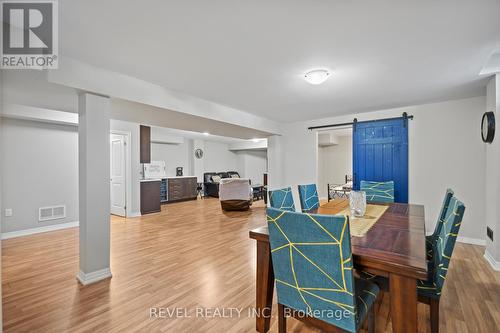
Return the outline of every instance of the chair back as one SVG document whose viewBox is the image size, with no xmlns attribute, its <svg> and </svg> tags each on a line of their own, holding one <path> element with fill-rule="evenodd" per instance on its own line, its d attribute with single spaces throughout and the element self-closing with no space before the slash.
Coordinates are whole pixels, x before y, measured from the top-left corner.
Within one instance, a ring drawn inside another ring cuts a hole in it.
<svg viewBox="0 0 500 333">
<path fill-rule="evenodd" d="M 212 176 L 216 175 L 216 173 L 214 172 L 208 172 L 204 173 L 204 182 L 207 183 L 211 183 L 212 181 Z"/>
<path fill-rule="evenodd" d="M 434 243 L 436 238 L 440 232 L 444 221 L 446 217 L 447 211 L 449 207 L 450 201 L 454 194 L 454 191 L 451 189 L 447 189 L 444 197 L 439 216 L 435 229 L 431 237 L 432 239 L 433 245 Z"/>
<path fill-rule="evenodd" d="M 267 208 L 267 219 L 274 272 L 279 303 L 296 310 L 351 332 L 356 331 L 356 307 L 350 234 L 348 217 L 341 215 L 316 215 L 285 211 L 272 208 Z M 340 312 L 345 314 L 339 318 L 327 315 Z"/>
<path fill-rule="evenodd" d="M 228 178 L 241 178 L 238 172 L 236 171 L 227 171 Z"/>
<path fill-rule="evenodd" d="M 221 179 L 227 178 L 231 178 L 230 177 L 227 172 L 218 172 L 217 175 L 220 176 Z"/>
<path fill-rule="evenodd" d="M 366 181 L 362 180 L 360 183 L 360 190 L 366 192 L 366 198 L 368 202 L 394 202 L 394 181 L 378 182 L 370 181 Z"/>
<path fill-rule="evenodd" d="M 251 200 L 253 196 L 252 189 L 250 185 L 250 180 L 247 178 L 224 178 L 220 180 L 219 189 L 219 201 L 234 200 Z"/>
<path fill-rule="evenodd" d="M 319 199 L 316 184 L 308 184 L 306 185 L 298 185 L 298 189 L 302 212 L 307 212 L 311 210 L 319 207 Z"/>
<path fill-rule="evenodd" d="M 456 197 L 452 197 L 449 202 L 449 207 L 446 212 L 442 227 L 437 237 L 434 250 L 434 272 L 433 281 L 435 285 L 437 294 L 439 296 L 443 287 L 449 265 L 464 213 L 466 207 Z"/>
<path fill-rule="evenodd" d="M 295 207 L 291 187 L 269 191 L 269 196 L 270 206 L 277 209 L 289 211 L 295 211 Z"/>
</svg>

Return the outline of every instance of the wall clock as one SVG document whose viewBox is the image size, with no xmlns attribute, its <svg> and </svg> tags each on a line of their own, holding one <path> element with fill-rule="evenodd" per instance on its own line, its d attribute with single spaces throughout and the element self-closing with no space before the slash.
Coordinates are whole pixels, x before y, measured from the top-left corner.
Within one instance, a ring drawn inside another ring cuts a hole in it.
<svg viewBox="0 0 500 333">
<path fill-rule="evenodd" d="M 494 112 L 489 111 L 483 114 L 481 126 L 481 133 L 483 142 L 487 143 L 491 143 L 493 141 L 495 132 L 495 117 Z"/>
<path fill-rule="evenodd" d="M 196 149 L 195 152 L 195 157 L 199 159 L 201 159 L 203 156 L 203 150 L 201 149 Z"/>
</svg>

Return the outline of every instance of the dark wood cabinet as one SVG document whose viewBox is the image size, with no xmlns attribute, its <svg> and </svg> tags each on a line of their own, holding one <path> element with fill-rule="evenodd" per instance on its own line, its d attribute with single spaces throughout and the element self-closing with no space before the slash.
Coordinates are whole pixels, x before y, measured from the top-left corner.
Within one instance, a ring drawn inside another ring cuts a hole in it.
<svg viewBox="0 0 500 333">
<path fill-rule="evenodd" d="M 142 125 L 140 125 L 140 163 L 151 163 L 151 127 Z"/>
<path fill-rule="evenodd" d="M 161 211 L 160 194 L 160 187 L 161 181 L 160 180 L 156 181 L 144 181 L 140 183 L 141 205 L 141 214 L 147 214 Z"/>
<path fill-rule="evenodd" d="M 140 194 L 141 194 L 141 214 L 146 214 L 160 212 L 161 210 L 161 204 L 186 200 L 193 200 L 197 199 L 197 177 L 175 177 L 173 178 L 169 178 L 151 181 L 142 181 Z"/>
<path fill-rule="evenodd" d="M 197 198 L 197 177 L 183 177 L 181 178 L 168 178 L 167 182 L 168 202 L 184 200 L 195 199 Z"/>
</svg>

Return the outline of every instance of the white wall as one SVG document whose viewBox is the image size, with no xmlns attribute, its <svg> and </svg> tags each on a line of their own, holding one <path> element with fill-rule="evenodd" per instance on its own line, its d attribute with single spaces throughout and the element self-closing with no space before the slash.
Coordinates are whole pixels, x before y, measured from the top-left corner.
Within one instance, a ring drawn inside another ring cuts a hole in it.
<svg viewBox="0 0 500 333">
<path fill-rule="evenodd" d="M 494 233 L 494 242 L 486 236 L 486 251 L 495 261 L 500 262 L 500 241 L 498 235 L 500 228 L 500 209 L 498 199 L 500 195 L 500 178 L 499 174 L 500 164 L 500 142 L 499 133 L 497 132 L 493 142 L 490 144 L 486 144 L 486 156 L 485 177 L 487 177 L 487 181 L 485 185 L 485 203 L 486 225 L 492 229 Z M 489 82 L 487 88 L 487 102 L 486 111 L 491 111 L 495 112 L 497 125 L 499 121 L 498 112 L 500 109 L 500 76 L 496 74 Z"/>
<path fill-rule="evenodd" d="M 252 184 L 263 184 L 263 175 L 267 170 L 267 150 L 249 150 L 245 151 L 237 151 L 238 165 L 238 170 L 237 170 L 242 178 L 247 178 L 251 179 Z"/>
<path fill-rule="evenodd" d="M 229 150 L 229 144 L 214 141 L 185 139 L 183 143 L 179 144 L 165 144 L 153 143 L 151 146 L 151 156 L 152 160 L 166 161 L 167 176 L 175 176 L 177 166 L 183 166 L 184 176 L 190 176 L 194 175 L 202 177 L 203 172 L 238 171 L 242 176 L 252 178 L 252 182 L 255 180 L 262 184 L 262 176 L 256 176 L 265 172 L 267 167 L 265 151 L 242 151 L 234 152 Z M 201 148 L 204 152 L 203 159 L 194 161 L 194 149 Z M 194 166 L 197 162 L 197 173 L 200 173 L 198 169 L 202 168 L 201 175 L 195 174 Z"/>
<path fill-rule="evenodd" d="M 1 164 L 3 182 L 2 186 L 3 196 L 2 209 L 9 208 L 13 209 L 13 217 L 3 217 L 2 224 L 2 232 L 9 232 L 68 222 L 78 221 L 78 152 L 77 145 L 78 139 L 77 128 L 72 126 L 56 125 L 23 120 L 3 119 L 1 144 L 3 152 Z M 67 218 L 63 219 L 43 222 L 38 222 L 38 207 L 65 205 Z"/>
<path fill-rule="evenodd" d="M 215 172 L 234 171 L 238 171 L 238 164 L 237 155 L 235 152 L 229 151 L 229 145 L 225 143 L 209 141 L 205 141 L 204 162 L 204 166 L 205 172 Z"/>
<path fill-rule="evenodd" d="M 282 136 L 275 135 L 268 138 L 268 147 L 267 151 L 268 167 L 268 189 L 274 189 L 284 185 L 284 172 L 285 172 L 283 160 L 283 152 L 284 140 Z"/>
<path fill-rule="evenodd" d="M 151 143 L 151 159 L 155 161 L 165 161 L 166 165 L 166 172 L 167 176 L 176 176 L 176 167 L 183 167 L 183 176 L 192 176 L 193 172 L 191 166 L 190 158 L 192 147 L 192 140 L 184 140 L 183 144 L 175 144 Z"/>
<path fill-rule="evenodd" d="M 352 175 L 352 135 L 348 136 L 338 136 L 337 139 L 338 144 L 325 147 L 319 147 L 318 154 L 318 193 L 321 198 L 327 198 L 327 184 L 345 184 L 345 175 Z"/>
<path fill-rule="evenodd" d="M 203 175 L 205 171 L 204 166 L 204 157 L 200 158 L 195 158 L 194 153 L 197 149 L 201 149 L 203 152 L 205 149 L 205 141 L 197 139 L 196 138 L 193 142 L 190 158 L 192 165 L 193 175 L 197 177 L 198 182 L 204 182 Z"/>
<path fill-rule="evenodd" d="M 444 193 L 447 187 L 454 188 L 456 195 L 466 204 L 466 212 L 460 233 L 461 237 L 467 237 L 481 240 L 485 240 L 485 176 L 485 146 L 480 139 L 480 125 L 481 117 L 486 108 L 485 96 L 480 97 L 373 112 L 290 124 L 282 138 L 283 164 L 284 175 L 280 186 L 292 186 L 295 190 L 297 184 L 318 181 L 317 146 L 317 133 L 306 130 L 308 126 L 347 122 L 356 117 L 360 120 L 366 120 L 397 116 L 405 112 L 415 115 L 415 119 L 409 122 L 409 202 L 425 205 L 427 231 L 431 232 L 434 228 Z M 295 192 L 296 204 L 299 198 Z M 269 179 L 273 179 L 275 175 L 271 174 Z M 275 159 L 270 155 L 270 160 Z"/>
</svg>

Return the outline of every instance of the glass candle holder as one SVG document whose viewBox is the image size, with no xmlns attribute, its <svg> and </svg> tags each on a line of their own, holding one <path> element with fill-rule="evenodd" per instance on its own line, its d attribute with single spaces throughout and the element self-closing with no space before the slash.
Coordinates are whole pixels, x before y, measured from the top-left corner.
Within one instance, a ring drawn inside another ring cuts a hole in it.
<svg viewBox="0 0 500 333">
<path fill-rule="evenodd" d="M 351 217 L 363 217 L 366 211 L 366 193 L 363 191 L 351 191 L 349 196 L 350 202 L 350 209 Z"/>
</svg>

